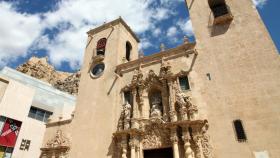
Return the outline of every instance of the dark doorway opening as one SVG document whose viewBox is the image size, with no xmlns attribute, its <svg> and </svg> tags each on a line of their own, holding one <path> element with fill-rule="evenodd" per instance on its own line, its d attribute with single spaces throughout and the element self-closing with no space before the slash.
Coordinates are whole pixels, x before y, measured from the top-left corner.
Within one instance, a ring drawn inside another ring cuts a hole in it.
<svg viewBox="0 0 280 158">
<path fill-rule="evenodd" d="M 172 148 L 164 148 L 162 149 L 146 150 L 144 150 L 144 158 L 173 158 L 173 152 Z"/>
</svg>

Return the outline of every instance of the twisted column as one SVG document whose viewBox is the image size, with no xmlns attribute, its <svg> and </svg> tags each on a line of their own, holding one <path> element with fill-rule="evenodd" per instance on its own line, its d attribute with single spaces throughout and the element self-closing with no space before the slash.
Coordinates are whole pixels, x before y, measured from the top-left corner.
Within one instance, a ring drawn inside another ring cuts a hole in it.
<svg viewBox="0 0 280 158">
<path fill-rule="evenodd" d="M 169 99 L 170 113 L 170 117 L 172 122 L 176 122 L 177 121 L 176 110 L 175 112 L 174 102 L 175 104 L 173 89 L 172 81 L 170 80 L 168 80 L 169 95 Z"/>
<path fill-rule="evenodd" d="M 129 143 L 131 150 L 131 157 L 129 158 L 138 158 L 136 157 L 137 153 L 136 155 L 137 142 L 137 138 L 134 136 L 133 135 L 131 139 L 130 137 L 130 142 Z"/>
<path fill-rule="evenodd" d="M 190 139 L 191 139 L 190 134 L 188 128 L 189 127 L 184 127 L 183 130 L 183 134 L 182 138 L 184 142 L 185 156 L 185 158 L 193 158 L 193 152 L 191 148 Z"/>
<path fill-rule="evenodd" d="M 132 128 L 138 128 L 139 126 L 137 121 L 138 115 L 138 106 L 136 98 L 137 90 L 135 86 L 132 90 L 133 100 L 133 114 L 131 122 L 132 122 Z"/>
<path fill-rule="evenodd" d="M 140 115 L 138 117 L 142 118 L 143 116 L 143 107 L 144 103 L 143 96 L 144 87 L 143 86 L 139 86 L 138 90 L 139 98 L 139 110 L 140 110 L 138 114 Z"/>
<path fill-rule="evenodd" d="M 166 80 L 164 80 L 163 85 L 162 97 L 163 111 L 163 120 L 167 122 L 168 121 L 168 117 L 167 112 L 168 114 L 168 89 L 167 85 Z"/>
<path fill-rule="evenodd" d="M 127 136 L 122 136 L 121 145 L 121 158 L 127 158 Z"/>
<path fill-rule="evenodd" d="M 173 152 L 173 158 L 179 158 L 179 154 L 178 139 L 177 134 L 176 127 L 172 128 L 171 129 L 171 137 Z"/>
</svg>

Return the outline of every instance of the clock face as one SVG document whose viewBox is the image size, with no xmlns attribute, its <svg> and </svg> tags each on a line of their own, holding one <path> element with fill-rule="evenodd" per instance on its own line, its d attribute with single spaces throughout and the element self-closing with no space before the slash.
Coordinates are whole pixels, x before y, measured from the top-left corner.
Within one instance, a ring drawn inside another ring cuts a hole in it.
<svg viewBox="0 0 280 158">
<path fill-rule="evenodd" d="M 100 63 L 98 64 L 97 64 L 92 68 L 91 73 L 94 77 L 96 77 L 100 76 L 103 72 L 105 68 L 105 64 L 104 63 Z"/>
</svg>

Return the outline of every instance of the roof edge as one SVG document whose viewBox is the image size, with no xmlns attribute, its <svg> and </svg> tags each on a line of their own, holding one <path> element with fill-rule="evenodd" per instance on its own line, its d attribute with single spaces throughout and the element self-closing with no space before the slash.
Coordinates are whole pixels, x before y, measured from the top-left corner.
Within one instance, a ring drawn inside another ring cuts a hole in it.
<svg viewBox="0 0 280 158">
<path fill-rule="evenodd" d="M 113 26 L 118 24 L 121 23 L 128 31 L 135 39 L 138 43 L 140 42 L 139 38 L 137 36 L 128 25 L 120 16 L 119 18 L 108 23 L 106 23 L 100 26 L 95 28 L 88 31 L 87 34 L 93 34 L 104 30 L 113 25 Z"/>
</svg>

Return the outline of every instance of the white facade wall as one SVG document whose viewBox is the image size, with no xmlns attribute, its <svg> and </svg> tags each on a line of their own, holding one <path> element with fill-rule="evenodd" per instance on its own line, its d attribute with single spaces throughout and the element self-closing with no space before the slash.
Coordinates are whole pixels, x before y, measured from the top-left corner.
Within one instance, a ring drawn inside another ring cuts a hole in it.
<svg viewBox="0 0 280 158">
<path fill-rule="evenodd" d="M 22 122 L 21 128 L 17 140 L 12 156 L 12 158 L 39 158 L 41 152 L 40 148 L 44 146 L 43 141 L 44 136 L 46 129 L 45 122 L 39 121 L 35 119 L 27 117 L 31 106 L 54 113 L 51 117 L 51 121 L 55 121 L 62 117 L 62 120 L 70 119 L 75 107 L 75 97 L 66 93 L 60 91 L 54 88 L 49 84 L 36 79 L 16 71 L 10 68 L 6 67 L 0 71 L 0 116 L 2 116 L 16 120 Z M 23 139 L 31 141 L 30 146 L 28 151 L 20 150 L 20 146 Z"/>
</svg>

